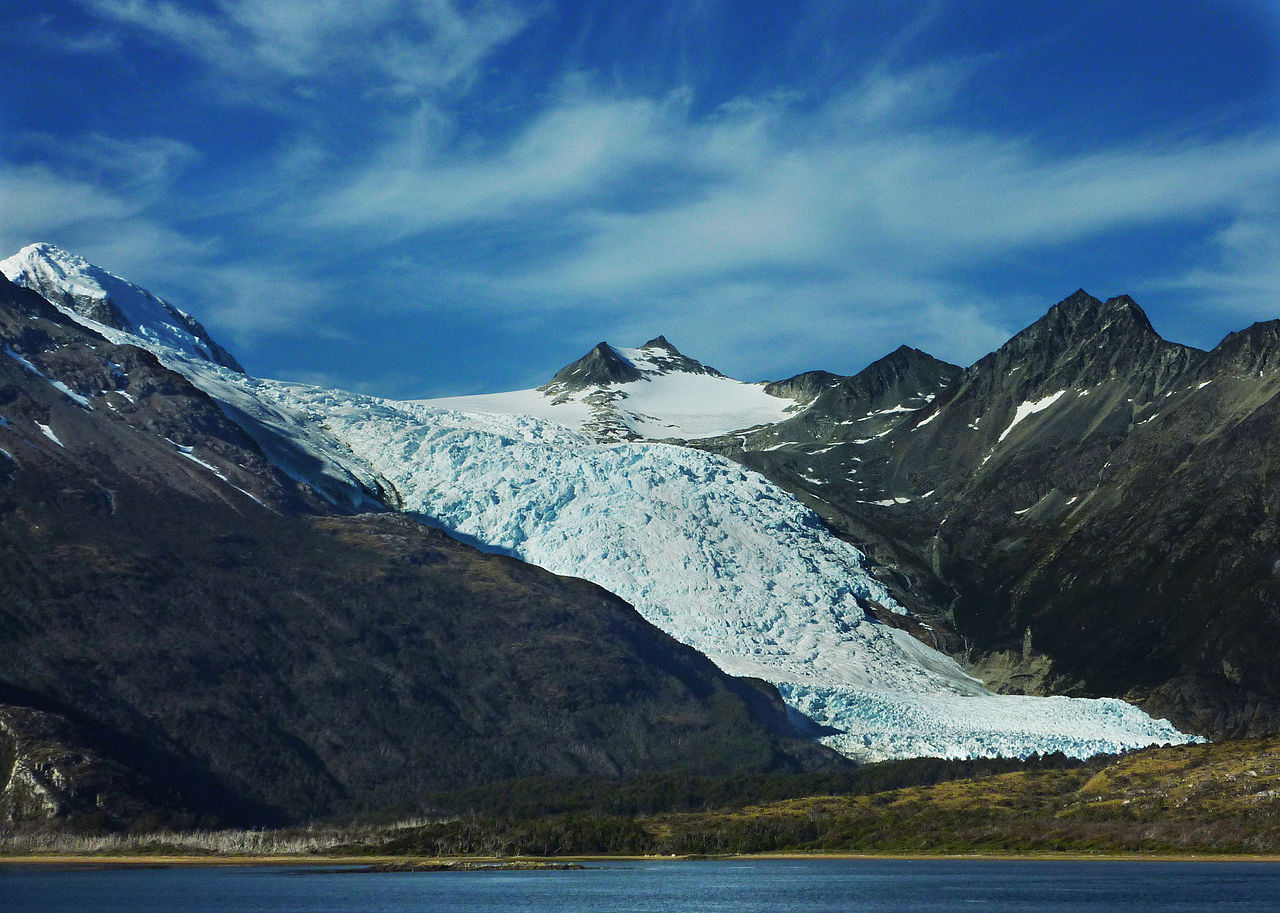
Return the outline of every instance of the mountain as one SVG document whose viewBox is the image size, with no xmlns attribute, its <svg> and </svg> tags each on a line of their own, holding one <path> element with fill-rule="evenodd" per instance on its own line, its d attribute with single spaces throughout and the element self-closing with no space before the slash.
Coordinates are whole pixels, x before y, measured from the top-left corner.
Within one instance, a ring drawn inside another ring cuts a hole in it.
<svg viewBox="0 0 1280 913">
<path fill-rule="evenodd" d="M 99 324 L 144 338 L 242 373 L 243 369 L 223 347 L 213 340 L 197 320 L 153 294 L 94 265 L 79 256 L 47 243 L 37 243 L 25 247 L 13 256 L 0 262 L 0 272 L 12 282 L 34 290 L 53 303 Z"/>
<path fill-rule="evenodd" d="M 441 403 L 404 403 L 253 378 L 172 353 L 149 341 L 162 360 L 214 397 L 237 423 L 250 411 L 288 417 L 295 429 L 323 429 L 325 438 L 308 437 L 307 449 L 332 440 L 331 451 L 362 478 L 376 480 L 389 504 L 469 542 L 561 573 L 584 577 L 631 602 L 648 621 L 712 658 L 726 672 L 763 678 L 782 690 L 796 724 L 847 755 L 865 759 L 919 755 L 966 757 L 1061 751 L 1080 756 L 1188 738 L 1122 702 L 992 695 L 950 658 L 931 648 L 938 632 L 896 602 L 871 561 L 826 530 L 817 516 L 761 477 L 717 456 L 659 442 L 596 443 L 595 432 L 535 418 L 444 408 Z M 734 397 L 777 404 L 792 402 L 727 378 L 684 356 L 661 336 L 637 350 L 600 349 L 561 373 L 550 396 L 535 390 L 534 405 L 555 410 L 555 398 L 604 390 L 628 408 L 670 403 L 666 418 L 691 415 L 709 427 L 729 427 Z M 886 368 L 883 376 L 927 403 L 933 394 L 919 385 L 937 380 L 929 370 L 914 371 L 912 355 L 901 368 Z M 639 380 L 604 381 L 627 376 L 630 368 L 643 374 Z"/>
<path fill-rule="evenodd" d="M 191 379 L 200 390 L 212 397 L 222 411 L 251 438 L 275 466 L 334 507 L 348 512 L 379 508 L 391 495 L 379 480 L 365 472 L 324 429 L 304 416 L 280 412 L 265 406 L 253 393 L 254 382 L 225 350 L 210 338 L 197 321 L 146 290 L 51 244 L 31 244 L 0 264 L 0 272 L 16 284 L 34 290 L 78 323 L 119 345 L 138 345 L 154 353 L 166 367 Z"/>
<path fill-rule="evenodd" d="M 718 371 L 680 353 L 664 336 L 658 336 L 638 348 L 616 348 L 602 341 L 586 355 L 556 372 L 548 383 L 532 390 L 421 401 L 438 408 L 499 414 L 528 415 L 558 422 L 599 442 L 638 440 L 690 440 L 776 422 L 804 407 L 786 392 L 728 378 Z"/>
<path fill-rule="evenodd" d="M 281 470 L 217 402 L 143 348 L 113 344 L 30 291 L 0 279 L 0 754 L 9 777 L 0 783 L 0 814 L 11 820 L 65 813 L 88 823 L 127 825 L 143 821 L 278 823 L 335 815 L 411 813 L 424 793 L 534 774 L 734 773 L 837 765 L 838 755 L 792 738 L 778 695 L 762 683 L 729 678 L 704 657 L 646 623 L 630 606 L 597 586 L 476 550 L 387 508 L 351 516 Z"/>
<path fill-rule="evenodd" d="M 756 469 L 794 493 L 892 570 L 884 578 L 904 604 L 962 635 L 973 669 L 994 688 L 1045 693 L 1124 696 L 1186 728 L 1217 737 L 1267 734 L 1280 728 L 1280 683 L 1272 658 L 1280 637 L 1280 589 L 1273 568 L 1280 555 L 1271 532 L 1277 507 L 1270 442 L 1278 426 L 1276 321 L 1232 334 L 1210 353 L 1164 341 L 1135 302 L 1127 296 L 1102 301 L 1078 290 L 1004 345 L 965 370 L 947 368 L 927 405 L 894 394 L 875 406 L 857 398 L 828 412 L 825 425 L 795 418 L 747 436 L 698 442 Z M 879 362 L 857 377 L 874 388 L 885 366 Z"/>
</svg>

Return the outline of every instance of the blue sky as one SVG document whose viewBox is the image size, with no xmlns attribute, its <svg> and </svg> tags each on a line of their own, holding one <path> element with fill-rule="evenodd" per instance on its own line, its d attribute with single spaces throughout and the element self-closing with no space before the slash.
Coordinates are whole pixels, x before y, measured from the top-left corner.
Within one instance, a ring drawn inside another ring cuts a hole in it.
<svg viewBox="0 0 1280 913">
<path fill-rule="evenodd" d="M 255 373 L 404 397 L 531 387 L 602 338 L 629 346 L 663 332 L 686 352 L 744 379 L 776 378 L 814 367 L 850 374 L 904 342 L 966 365 L 1080 286 L 1099 296 L 1132 293 L 1167 338 L 1205 347 L 1254 320 L 1280 317 L 1280 3 L 1272 2 L 745 2 L 506 2 L 502 0 L 9 0 L 0 64 L 0 242 L 4 255 L 36 239 L 64 246 L 190 310 Z"/>
</svg>

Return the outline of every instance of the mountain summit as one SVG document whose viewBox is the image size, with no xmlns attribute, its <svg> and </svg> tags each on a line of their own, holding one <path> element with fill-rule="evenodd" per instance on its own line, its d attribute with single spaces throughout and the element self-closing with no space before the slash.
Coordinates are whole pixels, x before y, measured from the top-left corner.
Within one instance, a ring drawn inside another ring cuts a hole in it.
<svg viewBox="0 0 1280 913">
<path fill-rule="evenodd" d="M 0 271 L 12 282 L 37 292 L 54 304 L 98 324 L 156 342 L 198 358 L 244 373 L 244 369 L 194 318 L 146 290 L 54 245 L 42 242 L 26 246 L 13 256 L 0 262 Z"/>
<path fill-rule="evenodd" d="M 585 356 L 559 370 L 542 390 L 559 392 L 580 390 L 585 388 L 618 383 L 625 383 L 641 379 L 643 375 L 633 364 L 624 358 L 605 341 L 601 341 Z"/>
<path fill-rule="evenodd" d="M 581 358 L 558 370 L 549 382 L 533 390 L 423 401 L 427 405 L 469 411 L 530 415 L 559 422 L 597 442 L 633 440 L 695 440 L 778 422 L 803 408 L 795 391 L 735 380 L 681 352 L 662 334 L 635 348 L 620 348 L 603 341 Z"/>
</svg>

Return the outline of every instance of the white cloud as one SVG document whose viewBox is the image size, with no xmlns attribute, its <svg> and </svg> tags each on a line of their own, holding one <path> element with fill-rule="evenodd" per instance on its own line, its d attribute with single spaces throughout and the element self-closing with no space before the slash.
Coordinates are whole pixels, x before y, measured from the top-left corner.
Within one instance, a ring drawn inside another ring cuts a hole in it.
<svg viewBox="0 0 1280 913">
<path fill-rule="evenodd" d="M 0 224 L 0 259 L 35 241 L 48 241 L 73 251 L 108 270 L 137 283 L 187 309 L 227 342 L 242 342 L 269 331 L 293 328 L 335 300 L 330 288 L 302 272 L 282 250 L 248 255 L 229 251 L 216 237 L 198 237 L 175 229 L 151 212 L 159 191 L 152 184 L 164 185 L 172 175 L 166 163 L 187 157 L 180 147 L 157 142 L 122 143 L 120 148 L 109 151 L 110 141 L 97 135 L 73 144 L 82 151 L 104 148 L 103 173 L 115 179 L 115 187 L 105 180 L 89 182 L 42 165 L 14 166 L 0 163 L 0 210 L 6 217 Z"/>
<path fill-rule="evenodd" d="M 1150 285 L 1154 289 L 1192 293 L 1199 313 L 1224 311 L 1249 320 L 1268 320 L 1280 317 L 1280 206 L 1276 215 L 1253 213 L 1236 219 L 1213 236 L 1210 242 L 1211 254 L 1206 262 L 1173 277 L 1156 279 Z"/>
<path fill-rule="evenodd" d="M 740 102 L 700 121 L 691 117 L 686 102 L 568 93 L 498 149 L 470 144 L 461 153 L 423 139 L 420 129 L 354 170 L 333 175 L 338 188 L 315 202 L 311 223 L 358 229 L 386 241 L 486 222 L 535 236 L 539 221 L 555 222 L 560 236 L 576 237 L 579 243 L 554 251 L 537 251 L 527 279 L 536 288 L 604 294 L 763 269 L 836 270 L 898 262 L 909 273 L 928 274 L 998 252 L 1059 245 L 1121 228 L 1197 218 L 1243 206 L 1250 198 L 1280 182 L 1280 136 L 1265 134 L 1196 145 L 1120 147 L 1074 156 L 1048 155 L 1026 140 L 979 133 L 913 129 L 888 120 L 889 101 L 910 86 L 948 98 L 954 82 L 934 67 L 873 81 L 813 113 L 778 98 L 759 103 Z"/>
<path fill-rule="evenodd" d="M 212 68 L 239 81 L 281 83 L 291 80 L 314 80 L 349 86 L 352 73 L 372 82 L 364 88 L 396 94 L 408 94 L 465 83 L 483 58 L 526 26 L 530 14 L 498 0 L 461 5 L 449 0 L 219 0 L 209 9 L 198 9 L 170 0 L 83 0 L 96 14 L 113 23 L 138 29 L 195 56 Z"/>
<path fill-rule="evenodd" d="M 439 124 L 427 110 L 407 123 L 400 139 L 372 160 L 337 180 L 337 186 L 314 202 L 306 219 L 314 225 L 367 229 L 386 240 L 453 225 L 538 215 L 537 209 L 562 211 L 580 205 L 648 167 L 670 163 L 679 157 L 668 123 L 680 101 L 656 102 L 645 99 L 613 100 L 572 98 L 536 117 L 510 145 L 494 153 L 449 155 L 440 148 L 449 138 L 439 134 Z"/>
<path fill-rule="evenodd" d="M 6 215 L 0 226 L 0 239 L 8 251 L 36 240 L 51 240 L 43 235 L 56 235 L 79 224 L 105 220 L 116 220 L 133 216 L 139 208 L 89 182 L 65 179 L 43 164 L 15 165 L 0 163 L 0 208 Z"/>
<path fill-rule="evenodd" d="M 755 363 L 757 372 L 818 359 L 845 371 L 893 348 L 904 340 L 953 361 L 969 363 L 1018 329 L 995 316 L 1022 308 L 1009 289 L 977 295 L 956 275 L 1013 256 L 1040 256 L 1125 229 L 1158 229 L 1246 212 L 1256 199 L 1280 192 L 1280 135 L 1267 133 L 1201 142 L 1118 144 L 1076 154 L 1050 153 L 1027 138 L 920 127 L 921 116 L 949 104 L 967 76 L 968 62 L 869 77 L 848 93 L 815 108 L 810 99 L 782 94 L 742 99 L 700 118 L 686 93 L 661 99 L 605 94 L 577 79 L 511 138 L 495 143 L 434 129 L 432 120 L 408 127 L 392 148 L 329 176 L 336 188 L 310 201 L 302 221 L 375 250 L 455 245 L 416 273 L 415 285 L 457 308 L 501 312 L 504 320 L 531 313 L 581 326 L 584 344 L 613 331 L 626 343 L 660 331 L 700 339 L 700 351 L 735 370 Z M 1260 253 L 1232 274 L 1252 300 L 1268 273 Z M 1047 302 L 1070 290 L 1045 289 Z"/>
</svg>

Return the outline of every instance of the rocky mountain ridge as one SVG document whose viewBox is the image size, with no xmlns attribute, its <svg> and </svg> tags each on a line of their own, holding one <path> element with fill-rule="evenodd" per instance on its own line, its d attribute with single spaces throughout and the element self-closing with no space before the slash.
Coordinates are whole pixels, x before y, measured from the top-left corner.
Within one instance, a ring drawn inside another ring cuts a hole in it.
<svg viewBox="0 0 1280 913">
<path fill-rule="evenodd" d="M 928 406 L 896 393 L 875 406 L 858 399 L 823 410 L 821 393 L 804 415 L 748 434 L 696 443 L 745 463 L 793 492 L 886 566 L 900 601 L 961 636 L 965 646 L 950 642 L 994 686 L 1043 693 L 1127 695 L 1155 713 L 1214 737 L 1267 734 L 1280 726 L 1280 686 L 1269 658 L 1280 641 L 1280 588 L 1272 571 L 1280 546 L 1272 532 L 1277 504 L 1269 439 L 1277 426 L 1276 321 L 1231 334 L 1209 353 L 1162 340 L 1136 302 L 1126 296 L 1101 301 L 1079 290 L 994 352 L 965 369 L 948 368 Z M 855 377 L 874 389 L 885 389 L 880 362 Z"/>
</svg>

